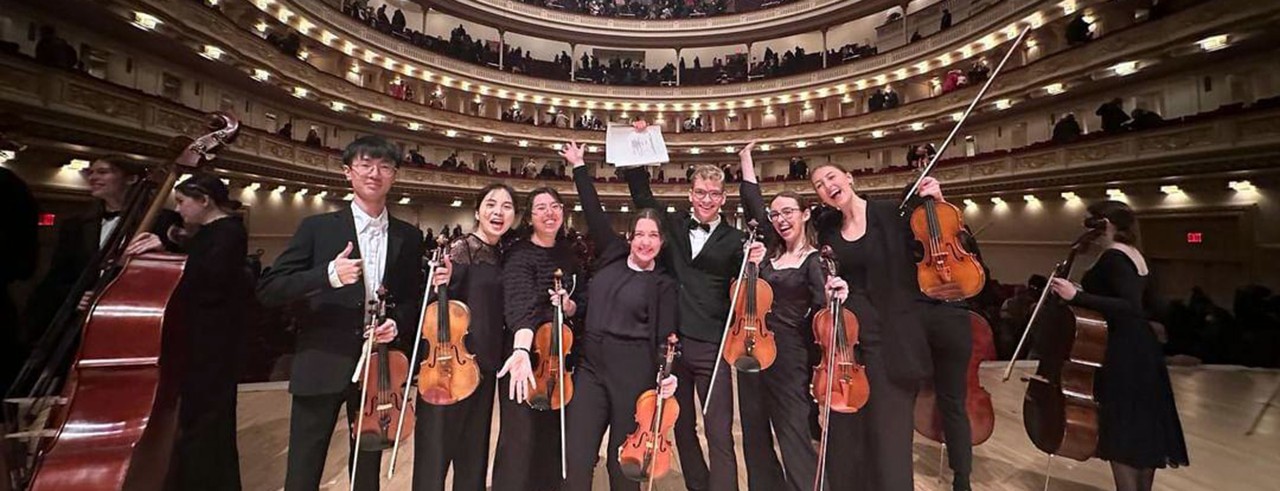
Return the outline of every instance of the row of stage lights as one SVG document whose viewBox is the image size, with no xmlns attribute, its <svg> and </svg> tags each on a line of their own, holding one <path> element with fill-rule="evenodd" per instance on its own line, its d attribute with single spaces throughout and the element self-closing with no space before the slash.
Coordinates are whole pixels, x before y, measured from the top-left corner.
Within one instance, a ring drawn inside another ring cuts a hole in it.
<svg viewBox="0 0 1280 491">
<path fill-rule="evenodd" d="M 1258 194 L 1258 189 L 1250 180 L 1232 180 L 1227 183 L 1228 189 L 1240 194 Z M 1177 185 L 1164 185 L 1159 188 L 1162 194 L 1172 197 L 1187 197 L 1186 192 Z M 1118 188 L 1107 188 L 1104 193 L 1108 199 L 1123 201 L 1128 200 L 1128 194 Z M 1078 204 L 1083 202 L 1082 198 L 1074 191 L 1065 191 L 1058 194 L 1066 204 Z M 1028 205 L 1037 205 L 1041 203 L 1041 199 L 1034 194 L 1024 194 L 1021 199 Z M 989 198 L 991 204 L 998 207 L 1010 204 L 1002 196 L 993 196 Z M 962 201 L 967 209 L 974 209 L 979 207 L 980 203 L 972 198 L 966 198 Z"/>
</svg>

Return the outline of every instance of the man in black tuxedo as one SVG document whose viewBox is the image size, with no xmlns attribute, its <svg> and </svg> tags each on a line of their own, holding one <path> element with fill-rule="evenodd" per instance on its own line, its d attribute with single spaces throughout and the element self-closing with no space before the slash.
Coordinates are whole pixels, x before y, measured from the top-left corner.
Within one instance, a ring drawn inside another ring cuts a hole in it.
<svg viewBox="0 0 1280 491">
<path fill-rule="evenodd" d="M 725 202 L 724 173 L 711 165 L 697 167 L 692 174 L 689 198 L 693 212 L 680 211 L 668 214 L 650 190 L 648 173 L 641 168 L 624 172 L 636 208 L 650 208 L 662 214 L 665 240 L 660 258 L 678 281 L 680 314 L 679 333 L 682 344 L 681 356 L 673 367 L 673 372 L 681 381 L 675 397 L 683 408 L 675 426 L 675 437 L 688 490 L 737 490 L 736 455 L 731 430 L 733 416 L 732 369 L 721 358 L 719 348 L 730 306 L 729 287 L 742 267 L 744 234 L 724 221 L 720 211 Z M 705 403 L 717 361 L 720 366 L 705 419 L 710 463 L 709 472 L 697 436 L 694 389 Z M 639 120 L 634 127 L 643 132 L 647 124 Z"/>
<path fill-rule="evenodd" d="M 361 387 L 351 381 L 368 334 L 381 344 L 395 340 L 401 325 L 413 333 L 422 295 L 422 233 L 413 225 L 390 216 L 385 202 L 401 161 L 400 149 L 378 136 L 365 136 L 354 141 L 344 150 L 343 169 L 356 197 L 349 207 L 304 219 L 289 244 L 258 284 L 258 297 L 267 307 L 299 302 L 298 335 L 289 390 L 293 396 L 285 489 L 289 491 L 316 491 L 321 483 L 327 451 L 340 406 L 346 404 L 348 423 L 354 422 L 359 411 Z M 364 491 L 379 489 L 381 451 L 365 451 L 360 453 L 355 488 Z M 368 302 L 375 301 L 378 286 L 384 284 L 395 306 L 386 322 L 366 334 L 364 323 Z M 440 268 L 436 283 L 448 281 L 448 268 Z M 355 457 L 355 440 L 351 438 L 351 458 Z"/>
</svg>

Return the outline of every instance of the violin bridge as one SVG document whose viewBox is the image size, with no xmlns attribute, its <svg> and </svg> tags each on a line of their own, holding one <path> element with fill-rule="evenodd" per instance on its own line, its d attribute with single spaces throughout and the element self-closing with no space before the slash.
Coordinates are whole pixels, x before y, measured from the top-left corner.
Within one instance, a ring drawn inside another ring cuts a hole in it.
<svg viewBox="0 0 1280 491">
<path fill-rule="evenodd" d="M 381 404 L 377 405 L 376 410 L 378 411 L 382 411 L 389 410 L 394 408 L 394 404 L 385 403 L 387 404 Z"/>
</svg>

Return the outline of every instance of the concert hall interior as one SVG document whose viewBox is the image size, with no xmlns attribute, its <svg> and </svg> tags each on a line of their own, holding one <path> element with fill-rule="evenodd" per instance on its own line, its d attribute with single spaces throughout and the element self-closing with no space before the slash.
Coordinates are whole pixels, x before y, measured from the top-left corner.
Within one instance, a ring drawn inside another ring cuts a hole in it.
<svg viewBox="0 0 1280 491">
<path fill-rule="evenodd" d="M 6 266 L 0 269 L 0 388 L 5 389 L 1 491 L 79 489 L 182 490 L 570 489 L 753 490 L 1268 490 L 1280 472 L 1280 54 L 1280 2 L 1249 0 L 11 0 L 0 4 L 0 235 Z M 680 341 L 665 360 L 668 333 Z"/>
</svg>

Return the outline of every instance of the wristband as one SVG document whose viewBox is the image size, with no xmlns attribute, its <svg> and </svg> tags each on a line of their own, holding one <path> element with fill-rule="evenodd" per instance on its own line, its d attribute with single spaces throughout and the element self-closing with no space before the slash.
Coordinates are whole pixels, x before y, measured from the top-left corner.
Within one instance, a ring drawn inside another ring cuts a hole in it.
<svg viewBox="0 0 1280 491">
<path fill-rule="evenodd" d="M 518 347 L 514 347 L 513 349 L 513 353 L 516 351 L 522 351 L 526 353 L 526 355 L 531 356 L 531 352 L 528 348 Z"/>
</svg>

